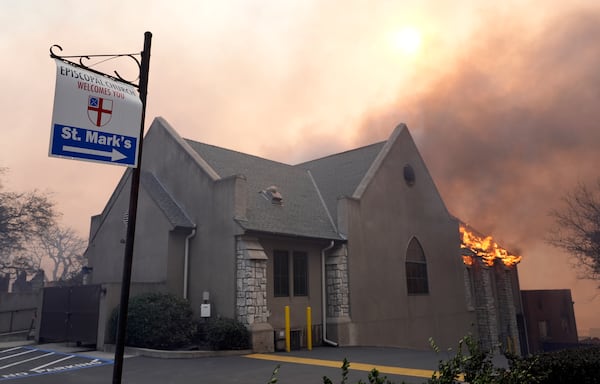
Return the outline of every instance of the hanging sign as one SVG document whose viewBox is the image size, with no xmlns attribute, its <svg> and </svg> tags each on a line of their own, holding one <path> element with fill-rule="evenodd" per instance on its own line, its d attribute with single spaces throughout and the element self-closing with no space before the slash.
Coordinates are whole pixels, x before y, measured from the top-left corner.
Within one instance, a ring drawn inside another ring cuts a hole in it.
<svg viewBox="0 0 600 384">
<path fill-rule="evenodd" d="M 142 104 L 135 87 L 55 59 L 57 71 L 49 155 L 59 157 L 98 162 L 133 167 L 137 167 L 137 159 L 142 109 Z"/>
</svg>

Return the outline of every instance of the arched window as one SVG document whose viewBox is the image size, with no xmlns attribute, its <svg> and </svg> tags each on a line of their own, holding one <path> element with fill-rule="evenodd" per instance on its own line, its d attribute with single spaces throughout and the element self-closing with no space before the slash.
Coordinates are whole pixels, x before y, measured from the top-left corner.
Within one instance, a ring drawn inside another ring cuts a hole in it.
<svg viewBox="0 0 600 384">
<path fill-rule="evenodd" d="M 428 287 L 427 264 L 424 252 L 418 240 L 413 237 L 410 242 L 407 249 L 405 267 L 406 272 L 407 294 L 428 294 L 429 292 Z"/>
</svg>

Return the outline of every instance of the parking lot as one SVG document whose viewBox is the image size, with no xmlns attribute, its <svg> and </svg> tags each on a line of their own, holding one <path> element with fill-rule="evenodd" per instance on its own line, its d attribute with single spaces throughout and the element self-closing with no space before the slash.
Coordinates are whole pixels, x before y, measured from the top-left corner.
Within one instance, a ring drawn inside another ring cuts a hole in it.
<svg viewBox="0 0 600 384">
<path fill-rule="evenodd" d="M 106 365 L 112 365 L 112 360 L 72 353 L 63 353 L 58 351 L 29 346 L 16 346 L 18 347 L 7 348 L 0 351 L 0 381 L 4 381 L 14 379 L 28 378 L 37 376 L 77 370 L 81 369 Z"/>
<path fill-rule="evenodd" d="M 433 373 L 441 356 L 429 351 L 418 351 L 394 348 L 342 348 L 320 347 L 310 351 L 304 350 L 263 354 L 251 354 L 216 357 L 186 358 L 156 358 L 127 355 L 124 361 L 122 383 L 230 383 L 263 384 L 268 382 L 274 370 L 278 366 L 278 384 L 292 384 L 321 383 L 323 375 L 335 382 L 341 381 L 341 366 L 345 357 L 351 363 L 347 382 L 354 383 L 360 379 L 367 383 L 367 373 L 375 367 L 394 383 L 424 383 Z M 36 345 L 32 346 L 0 347 L 0 381 L 13 384 L 40 384 L 44 383 L 85 384 L 108 383 L 112 381 L 113 367 L 113 356 L 108 353 L 59 345 Z"/>
</svg>

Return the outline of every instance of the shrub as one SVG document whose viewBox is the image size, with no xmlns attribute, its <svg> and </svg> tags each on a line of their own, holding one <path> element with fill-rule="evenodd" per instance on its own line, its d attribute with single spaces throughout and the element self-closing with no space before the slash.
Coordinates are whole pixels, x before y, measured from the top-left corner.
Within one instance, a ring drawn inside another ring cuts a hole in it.
<svg viewBox="0 0 600 384">
<path fill-rule="evenodd" d="M 208 322 L 205 329 L 207 342 L 214 350 L 237 350 L 250 348 L 250 333 L 244 324 L 236 320 L 227 318 L 221 318 L 217 319 L 213 319 Z"/>
<path fill-rule="evenodd" d="M 196 324 L 193 318 L 193 312 L 187 300 L 175 296 L 171 294 L 159 293 L 148 293 L 131 298 L 129 303 L 125 344 L 129 346 L 158 349 L 173 349 L 190 344 L 196 333 Z M 113 335 L 116 335 L 116 327 L 118 315 L 118 307 L 113 312 L 111 321 Z"/>
<path fill-rule="evenodd" d="M 600 347 L 586 347 L 542 353 L 525 358 L 521 360 L 521 364 L 525 363 L 531 366 L 534 373 L 538 376 L 545 376 L 541 383 L 600 383 Z"/>
<path fill-rule="evenodd" d="M 468 336 L 459 342 L 459 347 L 455 356 L 446 361 L 440 361 L 439 368 L 439 376 L 435 376 L 427 383 L 453 383 L 464 374 L 464 381 L 474 384 L 480 383 L 515 384 L 525 383 L 530 384 L 577 383 L 600 383 L 600 347 L 583 348 L 550 352 L 523 357 L 506 354 L 505 356 L 509 363 L 509 369 L 494 367 L 491 361 L 492 352 L 482 352 L 473 338 Z M 463 345 L 467 346 L 467 353 L 462 353 Z"/>
<path fill-rule="evenodd" d="M 492 362 L 493 352 L 482 352 L 476 341 L 470 335 L 460 340 L 455 355 L 446 360 L 440 360 L 437 370 L 427 384 L 455 384 L 466 382 L 473 384 L 533 384 L 576 383 L 591 384 L 600 383 L 600 346 L 544 353 L 530 356 L 524 358 L 513 355 L 505 355 L 509 363 L 509 369 L 494 366 Z M 373 369 L 368 375 L 368 384 L 394 384 L 385 376 L 381 376 L 377 370 Z M 341 384 L 347 384 L 350 364 L 345 358 L 342 367 L 342 375 Z M 280 367 L 277 366 L 267 384 L 277 383 L 277 375 Z M 324 375 L 323 384 L 333 384 L 332 380 Z M 438 353 L 439 349 L 430 338 L 431 347 Z M 366 384 L 361 379 L 357 384 Z"/>
</svg>

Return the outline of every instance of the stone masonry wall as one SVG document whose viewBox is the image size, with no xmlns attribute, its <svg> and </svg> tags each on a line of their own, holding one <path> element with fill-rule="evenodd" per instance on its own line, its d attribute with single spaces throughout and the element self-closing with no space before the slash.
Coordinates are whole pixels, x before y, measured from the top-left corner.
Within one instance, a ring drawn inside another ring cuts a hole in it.
<svg viewBox="0 0 600 384">
<path fill-rule="evenodd" d="M 494 350 L 498 342 L 497 309 L 495 301 L 494 288 L 493 269 L 484 265 L 479 259 L 473 266 L 473 279 L 475 295 L 475 306 L 480 347 L 484 350 Z"/>
<path fill-rule="evenodd" d="M 497 265 L 495 269 L 497 288 L 499 316 L 500 329 L 499 332 L 499 337 L 504 349 L 509 350 L 513 353 L 520 354 L 520 347 L 518 329 L 516 319 L 516 311 L 514 303 L 513 291 L 511 281 L 511 270 L 501 265 Z"/>
<path fill-rule="evenodd" d="M 252 325 L 256 323 L 268 323 L 267 294 L 267 260 L 246 258 L 242 245 L 243 241 L 238 241 L 236 253 L 237 266 L 236 287 L 236 305 L 238 320 L 247 325 Z"/>
<path fill-rule="evenodd" d="M 516 311 L 512 281 L 512 270 L 497 260 L 493 266 L 485 265 L 481 260 L 476 259 L 475 263 L 469 267 L 465 276 L 465 285 L 467 289 L 467 307 L 471 302 L 475 307 L 480 347 L 485 350 L 497 351 L 498 344 L 504 349 L 516 354 L 520 354 L 520 347 L 519 334 L 516 317 Z M 472 294 L 468 287 L 473 284 Z"/>
<path fill-rule="evenodd" d="M 475 311 L 474 291 L 473 286 L 472 268 L 468 267 L 464 269 L 464 276 L 465 294 L 466 306 L 469 311 Z"/>
<path fill-rule="evenodd" d="M 346 317 L 350 315 L 349 300 L 348 269 L 347 251 L 344 245 L 333 252 L 330 256 L 326 258 L 326 281 L 327 303 L 327 317 Z"/>
</svg>

